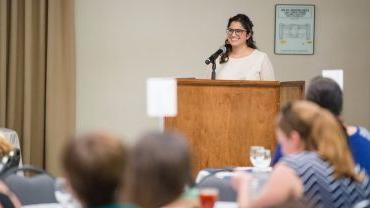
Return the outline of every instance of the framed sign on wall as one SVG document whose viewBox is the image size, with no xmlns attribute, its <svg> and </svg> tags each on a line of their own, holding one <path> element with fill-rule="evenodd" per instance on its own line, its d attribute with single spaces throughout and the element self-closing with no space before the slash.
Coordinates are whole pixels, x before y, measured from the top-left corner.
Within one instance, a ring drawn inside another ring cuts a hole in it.
<svg viewBox="0 0 370 208">
<path fill-rule="evenodd" d="M 293 54 L 297 55 L 301 54 L 310 55 L 314 54 L 315 20 L 315 5 L 306 5 L 284 4 L 276 4 L 275 7 L 275 45 L 274 50 L 275 54 Z"/>
</svg>

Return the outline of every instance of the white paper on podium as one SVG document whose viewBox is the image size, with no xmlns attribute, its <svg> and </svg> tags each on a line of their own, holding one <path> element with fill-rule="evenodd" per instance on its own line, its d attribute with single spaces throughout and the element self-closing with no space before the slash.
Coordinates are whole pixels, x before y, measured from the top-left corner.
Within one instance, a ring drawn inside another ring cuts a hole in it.
<svg viewBox="0 0 370 208">
<path fill-rule="evenodd" d="M 148 116 L 153 117 L 172 117 L 177 115 L 177 83 L 175 78 L 147 78 L 147 112 Z"/>
<path fill-rule="evenodd" d="M 341 69 L 324 69 L 326 70 L 322 70 L 322 76 L 324 77 L 333 79 L 338 84 L 343 91 L 344 84 L 343 81 L 343 70 Z"/>
</svg>

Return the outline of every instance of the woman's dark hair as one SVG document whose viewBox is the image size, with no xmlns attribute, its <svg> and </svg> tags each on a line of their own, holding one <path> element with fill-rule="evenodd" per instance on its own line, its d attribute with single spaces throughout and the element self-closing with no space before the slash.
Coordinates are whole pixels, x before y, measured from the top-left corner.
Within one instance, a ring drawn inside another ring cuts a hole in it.
<svg viewBox="0 0 370 208">
<path fill-rule="evenodd" d="M 313 78 L 310 83 L 308 89 L 306 93 L 306 100 L 307 100 L 311 101 L 328 110 L 334 114 L 337 117 L 341 115 L 343 104 L 343 96 L 342 91 L 339 85 L 333 80 L 329 78 L 325 78 L 320 76 Z"/>
<path fill-rule="evenodd" d="M 126 175 L 125 191 L 122 198 L 127 202 L 146 208 L 153 208 L 162 207 L 180 197 L 184 190 L 184 187 L 191 182 L 191 163 L 190 154 L 186 140 L 181 136 L 177 134 L 167 132 L 163 133 L 150 133 L 143 136 L 133 148 L 131 152 Z"/>
<path fill-rule="evenodd" d="M 254 26 L 252 22 L 249 18 L 249 17 L 244 14 L 237 14 L 237 15 L 230 18 L 227 25 L 227 28 L 229 28 L 232 22 L 239 22 L 243 27 L 246 31 L 247 36 L 249 33 L 250 35 L 250 36 L 246 41 L 247 46 L 251 48 L 256 49 L 257 47 L 253 38 L 253 34 L 254 34 L 253 30 L 253 26 Z M 226 49 L 227 49 L 225 53 L 221 56 L 220 63 L 225 63 L 228 61 L 230 52 L 232 51 L 232 47 L 228 42 L 226 38 L 225 43 Z"/>
<path fill-rule="evenodd" d="M 319 106 L 328 110 L 334 115 L 341 126 L 344 134 L 348 137 L 347 132 L 342 120 L 338 117 L 341 115 L 343 104 L 343 94 L 341 89 L 339 85 L 332 79 L 319 76 L 313 78 L 310 82 L 310 84 L 306 93 L 306 99 L 319 105 Z"/>
<path fill-rule="evenodd" d="M 85 135 L 79 136 L 71 139 L 64 148 L 62 155 L 62 164 L 66 177 L 81 203 L 86 207 L 100 206 L 115 203 L 117 199 L 116 195 L 122 185 L 123 180 L 124 168 L 126 167 L 127 153 L 125 146 L 122 144 L 121 140 L 110 135 L 102 133 L 91 133 Z"/>
</svg>

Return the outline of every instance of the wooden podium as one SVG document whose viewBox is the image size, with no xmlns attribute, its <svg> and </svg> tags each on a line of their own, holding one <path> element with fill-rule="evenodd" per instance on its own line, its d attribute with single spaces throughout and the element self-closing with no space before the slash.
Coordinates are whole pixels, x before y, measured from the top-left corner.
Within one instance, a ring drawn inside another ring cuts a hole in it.
<svg viewBox="0 0 370 208">
<path fill-rule="evenodd" d="M 178 116 L 171 118 L 165 118 L 165 129 L 174 129 L 179 131 L 187 137 L 194 155 L 193 162 L 193 171 L 195 173 L 204 168 L 211 167 L 215 168 L 219 167 L 236 166 L 250 166 L 249 155 L 249 147 L 255 145 L 261 145 L 274 151 L 276 143 L 274 127 L 277 113 L 279 112 L 280 106 L 288 101 L 303 98 L 304 92 L 304 81 L 285 82 L 271 81 L 239 81 L 217 80 L 178 79 Z"/>
</svg>

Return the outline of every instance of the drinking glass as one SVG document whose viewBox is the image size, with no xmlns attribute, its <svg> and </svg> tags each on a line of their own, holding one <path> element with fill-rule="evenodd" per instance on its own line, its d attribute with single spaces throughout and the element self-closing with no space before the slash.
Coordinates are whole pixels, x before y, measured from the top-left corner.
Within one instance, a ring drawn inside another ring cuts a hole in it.
<svg viewBox="0 0 370 208">
<path fill-rule="evenodd" d="M 260 146 L 251 146 L 250 149 L 250 160 L 253 166 L 256 167 L 258 166 L 261 159 L 260 159 L 262 156 L 262 152 L 264 149 L 264 147 Z"/>
<path fill-rule="evenodd" d="M 266 168 L 270 167 L 271 159 L 271 151 L 268 149 L 264 149 L 263 153 L 262 154 L 261 161 L 259 163 L 260 166 L 259 167 L 264 169 L 268 169 Z"/>
<path fill-rule="evenodd" d="M 271 151 L 261 146 L 252 146 L 250 150 L 250 158 L 251 162 L 256 169 L 266 169 L 270 166 L 271 160 Z"/>
<path fill-rule="evenodd" d="M 214 188 L 202 188 L 204 189 L 200 189 L 199 193 L 199 197 L 201 206 L 201 208 L 213 208 L 218 198 L 218 189 Z"/>
</svg>

